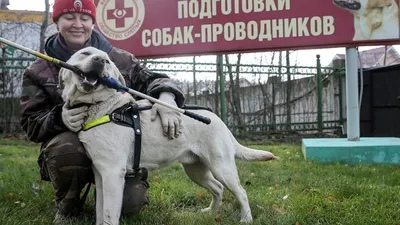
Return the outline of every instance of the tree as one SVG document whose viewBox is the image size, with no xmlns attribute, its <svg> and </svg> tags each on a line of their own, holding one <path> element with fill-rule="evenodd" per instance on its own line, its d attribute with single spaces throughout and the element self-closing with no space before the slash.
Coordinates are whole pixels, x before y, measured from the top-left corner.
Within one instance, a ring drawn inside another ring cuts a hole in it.
<svg viewBox="0 0 400 225">
<path fill-rule="evenodd" d="M 225 61 L 227 65 L 228 69 L 229 79 L 230 86 L 229 84 L 229 91 L 230 95 L 228 98 L 232 111 L 231 111 L 235 122 L 236 122 L 239 127 L 239 131 L 241 131 L 244 124 L 242 118 L 241 113 L 240 92 L 240 68 L 241 58 L 242 54 L 237 54 L 237 60 L 235 65 L 234 65 L 236 69 L 235 74 L 235 78 L 232 69 L 233 64 L 230 64 L 228 55 L 225 55 Z"/>
<path fill-rule="evenodd" d="M 50 5 L 49 4 L 49 0 L 44 0 L 45 4 L 44 18 L 42 24 L 40 28 L 40 44 L 39 51 L 42 53 L 44 53 L 44 49 L 45 39 L 47 37 L 45 37 L 48 26 L 49 20 L 48 22 L 49 14 L 49 9 Z"/>
</svg>

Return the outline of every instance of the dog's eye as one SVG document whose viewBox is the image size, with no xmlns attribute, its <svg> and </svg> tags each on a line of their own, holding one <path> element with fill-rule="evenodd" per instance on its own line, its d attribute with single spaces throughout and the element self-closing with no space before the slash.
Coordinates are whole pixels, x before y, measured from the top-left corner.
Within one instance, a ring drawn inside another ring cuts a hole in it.
<svg viewBox="0 0 400 225">
<path fill-rule="evenodd" d="M 110 64 L 110 61 L 106 59 L 105 62 L 108 64 Z"/>
<path fill-rule="evenodd" d="M 91 55 L 90 54 L 89 52 L 82 52 L 81 54 L 89 56 L 87 55 Z"/>
</svg>

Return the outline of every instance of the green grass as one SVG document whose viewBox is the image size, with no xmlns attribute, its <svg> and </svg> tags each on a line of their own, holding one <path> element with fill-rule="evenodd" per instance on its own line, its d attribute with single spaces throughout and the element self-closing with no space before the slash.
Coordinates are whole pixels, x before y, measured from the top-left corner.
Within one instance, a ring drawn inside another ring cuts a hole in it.
<svg viewBox="0 0 400 225">
<path fill-rule="evenodd" d="M 299 144 L 277 144 L 275 145 L 248 145 L 258 149 L 268 150 L 280 157 L 280 161 L 246 163 L 238 161 L 238 166 L 242 184 L 247 191 L 254 219 L 253 224 L 307 224 L 311 225 L 324 224 L 354 224 L 393 225 L 400 224 L 400 166 L 359 166 L 339 164 L 321 164 L 304 160 Z M 53 191 L 50 183 L 40 181 L 38 167 L 36 162 L 39 146 L 25 142 L 14 140 L 0 140 L 0 225 L 16 225 L 51 224 L 55 211 L 55 204 L 53 198 Z M 179 165 L 175 165 L 150 174 L 149 180 L 151 187 L 148 192 L 152 203 L 142 211 L 140 215 L 130 218 L 121 218 L 122 224 L 158 225 L 201 224 L 238 224 L 238 203 L 229 191 L 225 191 L 223 204 L 218 212 L 211 214 L 197 212 L 209 205 L 210 195 L 188 179 Z M 93 194 L 91 193 L 85 205 L 85 211 L 82 217 L 74 221 L 75 225 L 94 224 Z"/>
</svg>

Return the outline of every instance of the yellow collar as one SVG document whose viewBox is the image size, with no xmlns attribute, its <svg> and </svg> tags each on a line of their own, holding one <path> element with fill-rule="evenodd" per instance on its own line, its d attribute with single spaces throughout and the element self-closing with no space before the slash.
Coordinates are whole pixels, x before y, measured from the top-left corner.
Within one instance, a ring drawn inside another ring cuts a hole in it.
<svg viewBox="0 0 400 225">
<path fill-rule="evenodd" d="M 101 125 L 106 123 L 111 122 L 110 115 L 106 115 L 91 121 L 85 124 L 82 129 L 84 131 L 88 130 L 96 126 Z"/>
</svg>

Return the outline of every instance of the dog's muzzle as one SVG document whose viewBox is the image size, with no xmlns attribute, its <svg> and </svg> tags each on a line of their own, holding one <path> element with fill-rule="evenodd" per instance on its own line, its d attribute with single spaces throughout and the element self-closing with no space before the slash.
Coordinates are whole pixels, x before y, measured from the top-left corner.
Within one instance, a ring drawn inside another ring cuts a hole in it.
<svg viewBox="0 0 400 225">
<path fill-rule="evenodd" d="M 333 0 L 334 3 L 340 7 L 343 8 L 351 10 L 358 10 L 362 7 L 361 6 L 360 2 L 353 0 Z"/>
<path fill-rule="evenodd" d="M 84 90 L 88 92 L 92 91 L 96 86 L 100 74 L 102 74 L 105 66 L 105 59 L 96 56 L 91 59 L 91 69 L 83 74 L 82 73 L 80 81 Z"/>
</svg>

